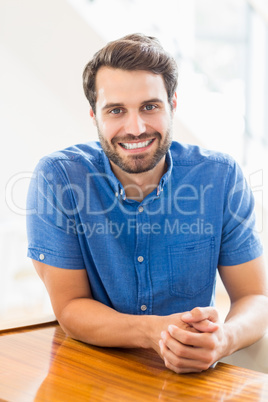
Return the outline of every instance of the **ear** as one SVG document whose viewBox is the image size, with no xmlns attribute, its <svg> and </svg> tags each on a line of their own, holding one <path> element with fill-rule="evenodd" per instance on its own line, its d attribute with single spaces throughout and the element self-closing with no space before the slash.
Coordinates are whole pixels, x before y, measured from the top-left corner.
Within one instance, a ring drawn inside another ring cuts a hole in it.
<svg viewBox="0 0 268 402">
<path fill-rule="evenodd" d="M 175 92 L 173 96 L 172 103 L 172 113 L 174 114 L 177 108 L 177 93 Z"/>
<path fill-rule="evenodd" d="M 96 125 L 96 118 L 94 113 L 92 109 L 91 107 L 89 112 L 91 119 L 92 117 L 93 124 Z"/>
</svg>

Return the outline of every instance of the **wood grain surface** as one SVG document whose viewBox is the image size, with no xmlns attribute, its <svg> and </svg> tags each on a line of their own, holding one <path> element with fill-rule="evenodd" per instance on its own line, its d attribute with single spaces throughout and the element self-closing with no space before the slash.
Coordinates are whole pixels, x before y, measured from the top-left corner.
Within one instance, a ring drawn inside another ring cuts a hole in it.
<svg viewBox="0 0 268 402">
<path fill-rule="evenodd" d="M 119 402 L 138 401 L 190 401 L 194 400 L 213 401 L 268 401 L 268 375 L 257 372 L 220 363 L 215 368 L 199 374 L 188 374 L 178 375 L 165 368 L 161 359 L 155 352 L 150 350 L 114 349 L 93 347 L 66 337 L 60 327 L 56 324 L 49 324 L 42 327 L 23 329 L 15 331 L 2 332 L 0 338 L 0 401 L 65 401 L 115 401 Z"/>
</svg>

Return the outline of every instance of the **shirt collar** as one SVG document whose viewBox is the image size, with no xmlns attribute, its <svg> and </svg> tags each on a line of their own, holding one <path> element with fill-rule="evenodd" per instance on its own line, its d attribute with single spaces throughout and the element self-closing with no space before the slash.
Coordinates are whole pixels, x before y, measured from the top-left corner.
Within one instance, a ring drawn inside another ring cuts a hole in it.
<svg viewBox="0 0 268 402">
<path fill-rule="evenodd" d="M 105 172 L 105 173 L 114 191 L 116 197 L 124 199 L 125 201 L 126 197 L 125 191 L 121 183 L 114 174 L 111 168 L 110 162 L 103 150 L 102 150 Z M 166 158 L 167 170 L 163 176 L 161 178 L 159 184 L 157 188 L 157 196 L 160 196 L 161 192 L 162 192 L 165 185 L 168 181 L 172 171 L 173 166 L 173 162 L 172 157 L 170 150 L 166 153 Z"/>
<path fill-rule="evenodd" d="M 109 160 L 103 150 L 102 152 L 105 172 L 107 179 L 112 187 L 116 197 L 118 198 L 122 197 L 124 200 L 126 197 L 125 192 L 123 187 L 121 183 L 114 174 L 111 168 L 111 165 Z"/>
<path fill-rule="evenodd" d="M 162 192 L 165 185 L 168 181 L 172 171 L 173 166 L 173 162 L 172 157 L 170 150 L 169 150 L 166 155 L 166 159 L 167 169 L 166 173 L 161 177 L 159 184 L 157 188 L 157 195 L 159 195 L 161 191 Z"/>
</svg>

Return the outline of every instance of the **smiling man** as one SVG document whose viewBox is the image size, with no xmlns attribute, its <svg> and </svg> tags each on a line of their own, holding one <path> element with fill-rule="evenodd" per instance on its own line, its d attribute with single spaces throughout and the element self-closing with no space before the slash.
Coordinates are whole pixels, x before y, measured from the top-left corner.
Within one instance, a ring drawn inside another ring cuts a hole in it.
<svg viewBox="0 0 268 402">
<path fill-rule="evenodd" d="M 166 366 L 177 373 L 199 372 L 208 368 L 219 359 L 255 342 L 264 334 L 268 322 L 267 311 L 268 305 L 266 275 L 262 257 L 262 248 L 254 228 L 253 197 L 236 162 L 229 156 L 188 145 L 172 142 L 172 121 L 176 106 L 177 67 L 173 58 L 167 54 L 156 39 L 139 34 L 133 34 L 109 43 L 95 55 L 85 68 L 83 76 L 85 93 L 90 105 L 90 115 L 98 130 L 99 142 L 76 145 L 43 158 L 38 165 L 32 179 L 28 196 L 28 254 L 47 288 L 55 314 L 64 331 L 73 338 L 98 346 L 154 348 L 164 360 Z M 215 281 L 218 270 L 230 297 L 231 307 L 225 322 L 221 323 L 214 305 Z"/>
<path fill-rule="evenodd" d="M 101 67 L 96 78 L 96 87 L 99 94 L 97 104 L 96 119 L 92 109 L 90 113 L 97 124 L 101 146 L 110 160 L 114 169 L 122 170 L 127 173 L 140 173 L 147 172 L 153 169 L 159 164 L 163 170 L 165 158 L 172 142 L 170 130 L 172 114 L 176 104 L 175 95 L 172 101 L 172 113 L 167 98 L 167 94 L 162 77 L 145 71 L 127 71 L 105 67 Z M 115 96 L 122 101 L 113 103 Z M 137 108 L 139 113 L 137 118 Z"/>
<path fill-rule="evenodd" d="M 101 146 L 110 161 L 113 171 L 118 179 L 125 184 L 134 183 L 138 176 L 138 186 L 132 185 L 132 198 L 135 194 L 142 199 L 151 191 L 153 186 L 157 187 L 166 165 L 165 158 L 171 144 L 171 123 L 176 104 L 176 94 L 172 100 L 172 105 L 169 104 L 166 90 L 162 76 L 145 71 L 131 71 L 106 67 L 101 67 L 96 77 L 96 89 L 98 94 L 95 114 L 91 108 L 90 113 L 97 127 Z"/>
</svg>

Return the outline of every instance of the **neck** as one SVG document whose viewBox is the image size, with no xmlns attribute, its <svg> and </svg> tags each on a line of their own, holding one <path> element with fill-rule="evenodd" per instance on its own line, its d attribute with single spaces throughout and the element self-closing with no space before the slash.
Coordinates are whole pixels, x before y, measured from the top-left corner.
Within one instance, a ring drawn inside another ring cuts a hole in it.
<svg viewBox="0 0 268 402">
<path fill-rule="evenodd" d="M 125 172 L 111 161 L 110 161 L 112 169 L 114 173 L 117 178 L 122 184 L 124 188 L 127 198 L 133 199 L 140 202 L 157 187 L 161 178 L 167 169 L 164 156 L 156 166 L 151 170 L 147 172 L 132 174 Z"/>
</svg>

